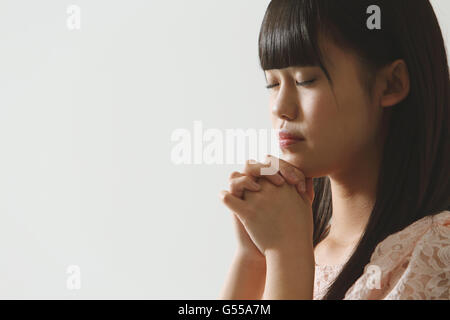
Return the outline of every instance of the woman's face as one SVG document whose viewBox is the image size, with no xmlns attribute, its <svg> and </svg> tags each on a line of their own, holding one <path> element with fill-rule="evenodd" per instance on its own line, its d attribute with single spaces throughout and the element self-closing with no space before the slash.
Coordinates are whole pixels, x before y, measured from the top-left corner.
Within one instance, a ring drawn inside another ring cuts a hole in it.
<svg viewBox="0 0 450 320">
<path fill-rule="evenodd" d="M 303 136 L 305 140 L 286 147 L 281 147 L 281 158 L 299 168 L 309 177 L 318 177 L 332 174 L 351 167 L 357 161 L 372 151 L 379 138 L 382 109 L 377 103 L 369 101 L 368 95 L 364 88 L 358 71 L 360 67 L 355 56 L 342 50 L 330 42 L 321 44 L 326 56 L 324 63 L 333 82 L 335 96 L 325 75 L 319 67 L 291 67 L 284 69 L 266 70 L 267 85 L 277 85 L 269 90 L 272 124 L 274 129 L 285 129 Z"/>
</svg>

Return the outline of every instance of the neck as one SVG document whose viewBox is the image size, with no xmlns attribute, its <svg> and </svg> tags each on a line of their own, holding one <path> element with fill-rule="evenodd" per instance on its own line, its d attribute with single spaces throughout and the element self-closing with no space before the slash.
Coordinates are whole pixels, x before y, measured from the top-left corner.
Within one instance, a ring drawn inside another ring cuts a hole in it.
<svg viewBox="0 0 450 320">
<path fill-rule="evenodd" d="M 355 245 L 359 240 L 363 233 L 375 203 L 376 197 L 376 190 L 381 160 L 381 152 L 380 148 L 371 148 L 371 150 L 365 150 L 359 157 L 355 157 L 351 164 L 347 169 L 329 176 L 330 178 L 332 197 L 332 217 L 330 231 L 326 239 L 340 246 L 348 246 Z"/>
</svg>

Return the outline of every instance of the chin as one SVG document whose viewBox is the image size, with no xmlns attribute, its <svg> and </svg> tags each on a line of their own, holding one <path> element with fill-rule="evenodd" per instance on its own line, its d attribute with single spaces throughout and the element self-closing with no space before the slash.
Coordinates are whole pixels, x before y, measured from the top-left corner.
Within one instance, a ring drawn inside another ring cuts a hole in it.
<svg viewBox="0 0 450 320">
<path fill-rule="evenodd" d="M 281 153 L 280 155 L 280 159 L 285 161 L 289 163 L 293 166 L 299 168 L 301 171 L 305 163 L 301 156 L 294 153 Z"/>
<path fill-rule="evenodd" d="M 282 153 L 279 158 L 287 162 L 301 171 L 302 171 L 305 176 L 309 178 L 316 178 L 324 176 L 326 174 L 321 169 L 310 165 L 305 160 L 303 155 L 301 155 L 293 153 Z M 314 163 L 314 161 L 311 162 Z"/>
</svg>

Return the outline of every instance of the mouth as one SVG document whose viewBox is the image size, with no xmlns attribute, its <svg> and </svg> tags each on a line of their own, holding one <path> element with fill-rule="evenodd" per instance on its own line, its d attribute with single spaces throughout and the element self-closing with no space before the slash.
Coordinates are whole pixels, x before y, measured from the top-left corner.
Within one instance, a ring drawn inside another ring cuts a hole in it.
<svg viewBox="0 0 450 320">
<path fill-rule="evenodd" d="M 280 131 L 279 136 L 279 141 L 280 147 L 285 148 L 291 146 L 300 142 L 305 141 L 305 138 L 299 134 L 293 132 L 285 131 Z"/>
<path fill-rule="evenodd" d="M 280 139 L 279 143 L 280 145 L 280 147 L 285 148 L 289 147 L 300 142 L 302 142 L 305 140 L 293 139 Z"/>
</svg>

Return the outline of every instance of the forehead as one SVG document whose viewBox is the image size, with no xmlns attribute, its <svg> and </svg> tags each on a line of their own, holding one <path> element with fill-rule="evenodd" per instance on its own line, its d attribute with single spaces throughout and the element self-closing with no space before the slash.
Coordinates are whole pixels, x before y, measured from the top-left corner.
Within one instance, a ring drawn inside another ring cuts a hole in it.
<svg viewBox="0 0 450 320">
<path fill-rule="evenodd" d="M 319 37 L 319 46 L 322 53 L 322 62 L 324 66 L 330 74 L 342 72 L 346 70 L 349 66 L 349 64 L 353 64 L 355 57 L 354 53 L 350 50 L 345 50 L 335 44 L 330 38 L 324 37 Z M 275 76 L 286 75 L 290 74 L 294 75 L 299 72 L 301 73 L 305 72 L 306 73 L 321 70 L 320 66 L 316 65 L 303 65 L 299 66 L 292 66 L 287 68 L 281 69 L 264 70 L 266 79 L 270 76 Z"/>
<path fill-rule="evenodd" d="M 282 69 L 278 69 L 266 70 L 265 71 L 266 78 L 268 76 L 277 76 L 283 74 L 295 74 L 299 72 L 303 73 L 304 72 L 308 72 L 320 69 L 319 66 L 313 66 L 308 65 L 304 66 L 293 66 Z"/>
</svg>

